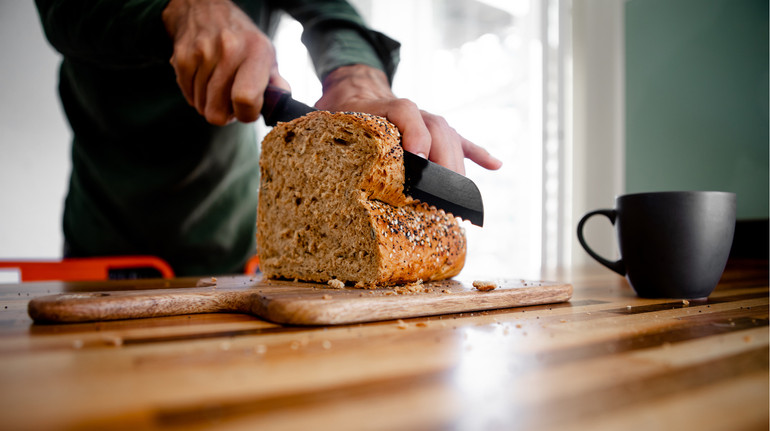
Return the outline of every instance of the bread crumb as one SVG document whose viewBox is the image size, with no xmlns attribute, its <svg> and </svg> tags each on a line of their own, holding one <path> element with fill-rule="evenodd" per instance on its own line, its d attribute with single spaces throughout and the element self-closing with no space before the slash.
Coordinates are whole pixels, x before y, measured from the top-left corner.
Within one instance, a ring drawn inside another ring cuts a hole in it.
<svg viewBox="0 0 770 431">
<path fill-rule="evenodd" d="M 682 300 L 683 307 L 684 306 L 686 307 L 689 306 L 689 301 L 686 299 Z"/>
<path fill-rule="evenodd" d="M 626 308 L 626 309 L 630 311 L 632 308 L 632 306 L 631 305 L 627 305 Z"/>
<path fill-rule="evenodd" d="M 328 294 L 324 294 L 322 297 L 323 300 L 331 300 L 332 298 L 332 296 Z"/>
<path fill-rule="evenodd" d="M 359 281 L 355 283 L 354 287 L 358 289 L 362 289 L 369 290 L 378 289 L 376 288 L 380 287 L 375 284 L 369 284 L 362 281 Z"/>
<path fill-rule="evenodd" d="M 472 282 L 472 284 L 477 290 L 482 291 L 490 291 L 495 289 L 498 287 L 496 283 L 489 281 L 485 281 L 477 280 Z"/>
<path fill-rule="evenodd" d="M 217 282 L 217 278 L 215 277 L 211 277 L 211 281 L 213 282 Z"/>
<path fill-rule="evenodd" d="M 415 326 L 420 327 L 427 327 L 428 325 L 424 322 L 419 322 L 415 324 L 417 325 Z"/>
<path fill-rule="evenodd" d="M 394 286 L 392 292 L 399 295 L 403 295 L 407 294 L 418 293 L 430 292 L 430 289 L 423 288 L 423 279 L 418 279 L 417 281 L 403 285 Z M 391 294 L 390 292 L 385 294 Z"/>
<path fill-rule="evenodd" d="M 342 289 L 345 287 L 345 283 L 340 280 L 336 279 L 332 279 L 327 282 L 327 284 L 331 287 L 337 289 Z"/>
<path fill-rule="evenodd" d="M 402 319 L 398 319 L 397 321 L 397 325 L 398 329 L 407 329 L 408 326 L 407 325 Z"/>
<path fill-rule="evenodd" d="M 522 325 L 517 323 L 515 326 L 517 328 L 522 328 Z"/>
</svg>

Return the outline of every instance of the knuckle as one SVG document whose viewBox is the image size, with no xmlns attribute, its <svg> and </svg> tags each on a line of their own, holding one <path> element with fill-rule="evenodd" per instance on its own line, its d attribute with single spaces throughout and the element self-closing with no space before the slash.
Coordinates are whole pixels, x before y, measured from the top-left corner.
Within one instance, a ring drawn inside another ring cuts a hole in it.
<svg viewBox="0 0 770 431">
<path fill-rule="evenodd" d="M 220 34 L 219 41 L 219 47 L 223 57 L 228 57 L 236 54 L 240 51 L 241 47 L 241 39 L 235 34 L 230 31 L 224 31 Z"/>
<path fill-rule="evenodd" d="M 423 113 L 423 117 L 425 121 L 430 123 L 433 125 L 449 131 L 455 132 L 455 130 L 450 126 L 448 122 L 444 117 L 437 115 L 427 113 Z"/>
<path fill-rule="evenodd" d="M 410 111 L 412 110 L 417 111 L 418 109 L 416 104 L 412 101 L 408 99 L 402 98 L 398 98 L 400 99 L 395 99 L 391 102 L 394 108 L 398 110 Z"/>
<path fill-rule="evenodd" d="M 189 63 L 197 63 L 210 57 L 211 49 L 209 44 L 202 40 L 198 39 L 191 44 L 189 49 L 185 49 L 185 57 Z"/>
<path fill-rule="evenodd" d="M 267 57 L 275 55 L 272 44 L 264 39 L 260 33 L 253 32 L 243 35 L 243 43 L 247 48 L 251 55 L 257 55 L 261 57 Z"/>
<path fill-rule="evenodd" d="M 189 65 L 193 62 L 193 56 L 192 52 L 187 45 L 178 44 L 174 46 L 173 56 L 170 61 L 173 66 L 178 67 L 185 67 Z"/>
<path fill-rule="evenodd" d="M 454 132 L 454 129 L 452 128 L 444 117 L 438 116 L 436 119 L 437 123 L 443 128 L 447 129 L 453 132 Z"/>
</svg>

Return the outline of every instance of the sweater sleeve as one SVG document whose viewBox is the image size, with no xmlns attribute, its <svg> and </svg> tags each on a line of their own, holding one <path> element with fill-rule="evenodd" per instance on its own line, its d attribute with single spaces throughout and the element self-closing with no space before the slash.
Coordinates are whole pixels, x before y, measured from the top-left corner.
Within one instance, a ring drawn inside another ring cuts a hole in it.
<svg viewBox="0 0 770 431">
<path fill-rule="evenodd" d="M 284 1 L 273 1 L 303 25 L 302 41 L 308 49 L 318 76 L 323 80 L 330 72 L 339 67 L 352 64 L 365 64 L 383 70 L 391 83 L 399 60 L 400 43 L 380 33 L 368 28 L 362 18 L 348 2 L 343 0 L 320 1 L 316 0 L 282 0 Z"/>
<path fill-rule="evenodd" d="M 104 0 L 36 0 L 41 23 L 47 38 L 54 48 L 69 59 L 92 64 L 97 64 L 101 67 L 127 67 L 163 61 L 167 62 L 171 56 L 173 47 L 163 24 L 161 15 L 169 0 L 128 0 L 124 1 Z"/>
</svg>

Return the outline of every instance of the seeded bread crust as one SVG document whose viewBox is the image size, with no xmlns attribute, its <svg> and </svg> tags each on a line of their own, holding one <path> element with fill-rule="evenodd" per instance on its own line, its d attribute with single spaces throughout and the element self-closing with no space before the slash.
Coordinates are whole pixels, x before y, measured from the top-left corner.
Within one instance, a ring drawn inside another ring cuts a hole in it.
<svg viewBox="0 0 770 431">
<path fill-rule="evenodd" d="M 404 195 L 403 153 L 397 128 L 383 118 L 361 113 L 333 113 L 317 111 L 287 123 L 280 123 L 264 138 L 260 160 L 261 178 L 257 226 L 257 239 L 261 270 L 267 277 L 294 279 L 324 283 L 334 279 L 359 287 L 398 284 L 449 278 L 459 273 L 465 263 L 466 237 L 455 217 Z"/>
</svg>

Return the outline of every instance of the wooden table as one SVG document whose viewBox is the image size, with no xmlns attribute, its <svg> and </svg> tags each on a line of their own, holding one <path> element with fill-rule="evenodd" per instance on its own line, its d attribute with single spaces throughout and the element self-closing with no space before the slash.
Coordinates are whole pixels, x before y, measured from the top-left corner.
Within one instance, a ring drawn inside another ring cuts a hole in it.
<svg viewBox="0 0 770 431">
<path fill-rule="evenodd" d="M 215 314 L 67 325 L 35 325 L 26 315 L 28 299 L 52 293 L 158 286 L 164 281 L 85 283 L 31 283 L 0 286 L 0 429 L 197 429 L 215 425 L 220 429 L 348 430 L 477 429 L 627 429 L 768 430 L 768 261 L 732 263 L 708 302 L 639 299 L 623 279 L 605 270 L 581 271 L 551 275 L 576 287 L 570 303 L 331 327 L 283 327 L 247 315 Z M 194 285 L 196 280 L 178 279 L 166 283 L 172 287 Z"/>
</svg>

